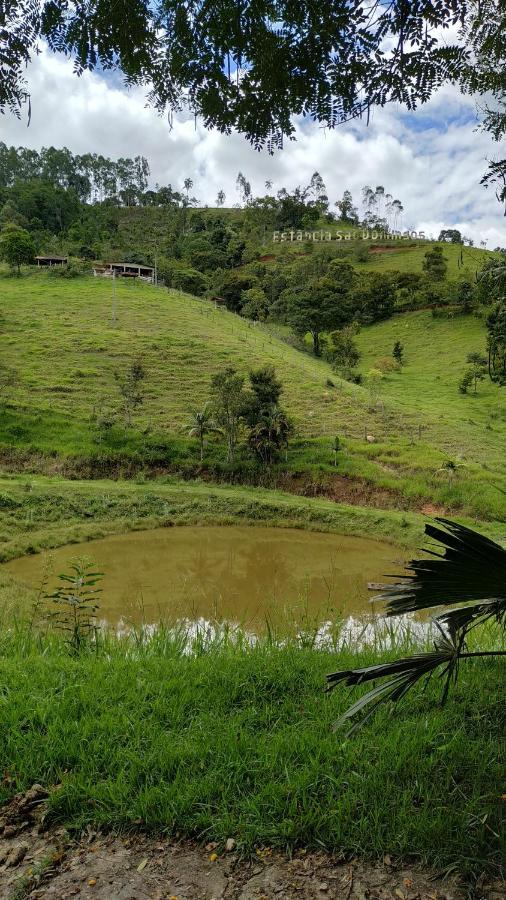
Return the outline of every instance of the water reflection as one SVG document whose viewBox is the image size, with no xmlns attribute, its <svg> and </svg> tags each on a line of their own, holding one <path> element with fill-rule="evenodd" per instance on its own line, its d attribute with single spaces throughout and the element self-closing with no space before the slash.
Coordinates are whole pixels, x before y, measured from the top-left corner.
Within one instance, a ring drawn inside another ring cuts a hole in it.
<svg viewBox="0 0 506 900">
<path fill-rule="evenodd" d="M 195 625 L 196 629 L 240 628 L 243 634 L 253 636 L 270 631 L 278 637 L 300 635 L 319 644 L 336 628 L 343 634 L 346 621 L 350 639 L 366 618 L 371 626 L 378 613 L 377 606 L 371 605 L 366 583 L 382 581 L 394 571 L 402 572 L 403 561 L 394 547 L 374 540 L 287 529 L 238 526 L 192 527 L 187 526 L 117 535 L 85 544 L 62 547 L 49 554 L 15 560 L 3 566 L 12 574 L 37 588 L 49 559 L 54 576 L 48 580 L 51 586 L 72 560 L 78 557 L 91 559 L 104 574 L 100 604 L 100 619 L 120 630 L 129 627 L 154 626 L 161 621 L 174 627 Z"/>
</svg>

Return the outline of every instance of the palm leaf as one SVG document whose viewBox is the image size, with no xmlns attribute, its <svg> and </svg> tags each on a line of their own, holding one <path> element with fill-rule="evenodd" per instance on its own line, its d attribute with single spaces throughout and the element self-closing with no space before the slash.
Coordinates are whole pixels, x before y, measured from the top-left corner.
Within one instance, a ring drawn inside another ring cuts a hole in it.
<svg viewBox="0 0 506 900">
<path fill-rule="evenodd" d="M 400 700 L 423 678 L 429 679 L 436 670 L 443 666 L 440 676 L 445 678 L 441 702 L 446 701 L 451 681 L 457 679 L 459 660 L 473 656 L 505 655 L 506 651 L 464 652 L 466 636 L 472 627 L 493 617 L 502 625 L 506 625 L 506 552 L 501 546 L 472 530 L 450 520 L 439 518 L 437 522 L 445 526 L 445 530 L 429 523 L 425 527 L 426 533 L 444 547 L 444 554 L 428 551 L 433 558 L 413 560 L 407 565 L 412 574 L 398 577 L 404 580 L 382 586 L 382 593 L 374 599 L 387 601 L 387 616 L 394 616 L 464 601 L 470 601 L 467 606 L 457 606 L 438 615 L 433 620 L 439 631 L 433 650 L 383 664 L 336 672 L 327 676 L 327 692 L 342 682 L 351 687 L 372 682 L 374 687 L 357 700 L 338 720 L 336 727 L 365 712 L 361 720 L 352 727 L 349 734 L 371 717 L 379 705 L 389 700 L 394 703 Z M 389 677 L 389 681 L 374 684 L 377 680 Z"/>
<path fill-rule="evenodd" d="M 506 605 L 506 551 L 497 543 L 458 523 L 440 517 L 437 521 L 445 526 L 447 531 L 428 523 L 425 527 L 426 534 L 445 547 L 442 556 L 434 551 L 427 551 L 434 558 L 413 560 L 406 566 L 414 575 L 400 576 L 404 581 L 384 586 L 384 591 L 374 599 L 387 601 L 387 616 L 394 616 L 458 602 L 491 600 L 496 601 L 500 607 Z"/>
</svg>

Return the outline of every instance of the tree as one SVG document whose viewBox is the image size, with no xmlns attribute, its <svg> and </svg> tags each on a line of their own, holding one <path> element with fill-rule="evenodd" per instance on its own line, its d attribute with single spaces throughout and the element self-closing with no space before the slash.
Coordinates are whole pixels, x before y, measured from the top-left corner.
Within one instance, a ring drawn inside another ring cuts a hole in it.
<svg viewBox="0 0 506 900">
<path fill-rule="evenodd" d="M 240 375 L 230 366 L 213 376 L 211 382 L 212 407 L 216 423 L 224 432 L 227 443 L 227 462 L 233 462 L 239 436 L 242 417 L 246 401 L 246 397 L 244 389 L 244 377 Z"/>
<path fill-rule="evenodd" d="M 363 713 L 363 718 L 351 726 L 350 733 L 370 718 L 381 703 L 400 701 L 421 680 L 425 681 L 439 669 L 443 682 L 442 701 L 446 701 L 452 681 L 456 681 L 461 661 L 477 657 L 506 656 L 506 650 L 468 651 L 467 640 L 470 631 L 484 623 L 495 620 L 504 631 L 506 624 L 506 552 L 501 546 L 475 531 L 450 520 L 439 518 L 436 525 L 426 524 L 425 533 L 445 549 L 442 555 L 432 552 L 431 559 L 413 560 L 408 564 L 409 574 L 400 582 L 383 586 L 383 592 L 374 599 L 387 601 L 386 613 L 388 617 L 411 614 L 441 606 L 459 605 L 438 614 L 433 620 L 438 631 L 433 650 L 386 663 L 332 673 L 327 678 L 327 690 L 331 691 L 342 682 L 349 686 L 362 685 L 372 682 L 374 687 L 349 708 L 336 724 L 343 725 Z"/>
<path fill-rule="evenodd" d="M 490 379 L 501 384 L 506 384 L 506 298 L 497 302 L 489 314 L 486 321 L 487 331 L 488 366 Z"/>
<path fill-rule="evenodd" d="M 287 297 L 288 307 L 287 314 L 288 322 L 299 336 L 303 337 L 310 332 L 313 342 L 313 351 L 315 356 L 321 356 L 321 337 L 323 333 L 339 325 L 342 314 L 338 301 L 338 293 L 334 291 L 334 284 L 330 279 L 320 278 L 308 286 L 300 286 L 289 291 Z"/>
<path fill-rule="evenodd" d="M 278 407 L 273 407 L 264 413 L 257 423 L 250 428 L 248 438 L 248 445 L 250 449 L 264 465 L 270 465 L 278 458 L 280 449 L 288 449 L 289 436 L 292 432 L 292 425 L 285 411 Z"/>
<path fill-rule="evenodd" d="M 187 426 L 187 431 L 190 437 L 197 437 L 200 447 L 200 461 L 203 462 L 205 437 L 208 434 L 218 431 L 212 413 L 209 403 L 205 405 L 201 410 L 192 410 L 190 421 Z"/>
<path fill-rule="evenodd" d="M 322 177 L 319 172 L 314 172 L 311 178 L 310 184 L 308 188 L 308 192 L 312 196 L 314 205 L 318 208 L 319 214 L 323 214 L 328 208 L 328 198 L 326 188 Z"/>
<path fill-rule="evenodd" d="M 17 270 L 17 274 L 20 275 L 20 268 L 22 264 L 28 264 L 32 262 L 35 252 L 33 240 L 28 231 L 13 224 L 9 224 L 4 228 L 0 234 L 0 257 L 6 261 L 12 270 Z"/>
<path fill-rule="evenodd" d="M 430 278 L 435 281 L 442 281 L 446 277 L 447 269 L 447 259 L 443 255 L 442 248 L 435 246 L 424 254 L 423 269 L 428 276 Z"/>
<path fill-rule="evenodd" d="M 188 177 L 184 179 L 183 185 L 186 192 L 186 201 L 188 205 L 189 203 L 189 191 L 192 189 L 193 185 L 193 180 L 189 177 Z"/>
<path fill-rule="evenodd" d="M 238 313 L 242 311 L 242 306 L 247 291 L 258 286 L 258 282 L 254 275 L 248 274 L 243 270 L 233 271 L 219 271 L 215 273 L 212 285 L 213 293 L 224 299 L 228 310 Z"/>
<path fill-rule="evenodd" d="M 340 330 L 334 331 L 329 334 L 329 341 L 328 352 L 333 369 L 337 372 L 341 373 L 344 377 L 348 377 L 352 369 L 357 365 L 361 358 L 361 354 L 355 342 L 355 338 L 357 331 L 356 327 L 349 326 Z"/>
<path fill-rule="evenodd" d="M 197 296 L 202 296 L 205 292 L 208 286 L 208 282 L 205 275 L 199 271 L 188 266 L 179 266 L 172 269 L 171 285 L 178 290 Z"/>
<path fill-rule="evenodd" d="M 9 191 L 9 198 L 19 213 L 29 222 L 39 220 L 41 227 L 55 234 L 59 233 L 69 227 L 72 222 L 78 217 L 79 209 L 79 200 L 73 190 L 36 179 L 28 181 L 16 181 Z"/>
<path fill-rule="evenodd" d="M 335 206 L 337 207 L 339 214 L 339 218 L 344 222 L 348 224 L 358 224 L 359 219 L 357 210 L 353 203 L 353 199 L 349 190 L 345 190 L 341 200 L 336 201 Z"/>
<path fill-rule="evenodd" d="M 275 223 L 276 228 L 282 230 L 307 228 L 311 228 L 317 221 L 319 217 L 319 210 L 315 205 L 311 205 L 308 199 L 308 188 L 303 189 L 297 186 L 291 194 L 284 188 L 277 193 L 278 205 L 278 210 Z"/>
<path fill-rule="evenodd" d="M 397 340 L 394 345 L 392 352 L 392 355 L 394 359 L 401 367 L 404 363 L 404 348 L 401 342 Z"/>
<path fill-rule="evenodd" d="M 454 229 L 444 229 L 440 231 L 438 239 L 439 242 L 447 242 L 457 244 L 463 244 L 462 237 L 460 230 Z"/>
<path fill-rule="evenodd" d="M 470 364 L 473 377 L 474 387 L 474 393 L 477 393 L 477 383 L 485 378 L 488 360 L 480 351 L 475 351 L 468 354 L 467 361 Z"/>
<path fill-rule="evenodd" d="M 249 374 L 250 390 L 243 409 L 243 418 L 249 430 L 248 437 L 248 445 L 252 451 L 264 465 L 269 465 L 278 457 L 280 450 L 288 448 L 288 441 L 293 429 L 291 422 L 285 411 L 279 404 L 282 388 L 281 382 L 277 378 L 273 366 L 266 366 L 256 370 L 252 370 Z"/>
<path fill-rule="evenodd" d="M 220 189 L 218 192 L 216 202 L 217 206 L 220 207 L 224 205 L 226 197 L 226 195 L 223 189 Z"/>
<path fill-rule="evenodd" d="M 122 401 L 122 406 L 125 422 L 125 427 L 130 427 L 132 423 L 132 413 L 144 402 L 144 397 L 142 383 L 146 375 L 146 373 L 141 361 L 135 360 L 130 366 L 123 378 L 116 372 L 115 377 L 120 393 Z"/>
<path fill-rule="evenodd" d="M 243 204 L 247 204 L 251 197 L 251 186 L 249 182 L 241 172 L 239 172 L 236 181 L 236 186 L 241 198 Z"/>
<path fill-rule="evenodd" d="M 242 292 L 242 301 L 241 315 L 253 320 L 263 321 L 268 318 L 269 310 L 269 304 L 268 299 L 263 289 L 259 287 L 253 287 Z"/>
<path fill-rule="evenodd" d="M 251 427 L 259 421 L 264 413 L 278 406 L 282 390 L 281 382 L 277 379 L 274 367 L 270 366 L 265 366 L 255 370 L 251 370 L 249 374 L 250 392 L 246 397 L 243 410 L 243 414 L 246 424 Z"/>
<path fill-rule="evenodd" d="M 469 368 L 464 371 L 464 372 L 459 382 L 458 387 L 460 394 L 467 394 L 470 387 L 473 382 L 473 370 Z"/>
<path fill-rule="evenodd" d="M 473 285 L 468 281 L 457 282 L 455 296 L 456 302 L 459 306 L 463 314 L 469 314 L 473 311 L 475 304 L 475 295 Z"/>
<path fill-rule="evenodd" d="M 375 17 L 364 15 L 363 7 L 330 0 L 322 18 L 321 9 L 304 3 L 303 12 L 287 3 L 275 8 L 269 2 L 247 3 L 238 8 L 234 0 L 225 0 L 214 16 L 186 0 L 167 0 L 163 5 L 136 0 L 107 5 L 66 3 L 61 0 L 19 0 L 9 5 L 6 18 L 0 106 L 17 112 L 28 97 L 23 72 L 39 41 L 74 57 L 76 73 L 99 66 L 120 68 L 129 82 L 151 84 L 150 100 L 158 109 L 188 107 L 209 125 L 228 132 L 234 126 L 258 144 L 268 141 L 279 147 L 284 136 L 294 132 L 291 116 L 304 113 L 329 126 L 366 112 L 374 105 L 398 101 L 413 109 L 419 99 L 426 100 L 441 82 L 464 76 L 467 54 L 456 42 L 445 47 L 444 28 L 460 21 L 471 26 L 478 15 L 461 2 L 444 2 L 429 10 L 412 2 L 383 7 Z M 349 61 L 344 68 L 338 64 L 343 59 Z M 301 72 L 311 73 L 311 77 L 301 78 Z"/>
<path fill-rule="evenodd" d="M 387 273 L 372 273 L 361 277 L 359 281 L 354 286 L 351 295 L 355 313 L 363 324 L 368 324 L 389 318 L 393 314 L 395 307 L 395 289 L 392 276 Z"/>
</svg>

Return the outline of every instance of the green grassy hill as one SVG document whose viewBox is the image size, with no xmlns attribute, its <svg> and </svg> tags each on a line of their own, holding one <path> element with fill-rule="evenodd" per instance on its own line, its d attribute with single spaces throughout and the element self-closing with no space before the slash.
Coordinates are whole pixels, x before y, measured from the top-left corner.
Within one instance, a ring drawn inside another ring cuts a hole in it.
<svg viewBox="0 0 506 900">
<path fill-rule="evenodd" d="M 327 363 L 295 349 L 264 328 L 191 296 L 148 285 L 121 282 L 116 285 L 117 323 L 111 325 L 112 285 L 107 279 L 55 279 L 42 272 L 17 278 L 0 277 L 2 359 L 5 370 L 3 393 L 6 403 L 0 414 L 0 442 L 4 464 L 19 466 L 22 456 L 37 469 L 37 453 L 48 459 L 77 458 L 130 454 L 158 469 L 197 461 L 194 442 L 188 440 L 184 428 L 190 408 L 208 400 L 211 374 L 230 364 L 242 372 L 266 364 L 274 365 L 285 389 L 284 402 L 297 428 L 287 467 L 293 472 L 311 472 L 316 484 L 334 472 L 331 448 L 335 433 L 344 441 L 338 462 L 338 475 L 365 481 L 385 491 L 390 504 L 423 509 L 427 504 L 484 518 L 506 519 L 506 462 L 504 458 L 506 419 L 503 390 L 483 381 L 476 396 L 460 396 L 456 385 L 468 351 L 484 347 L 485 328 L 478 319 L 439 320 L 426 313 L 399 316 L 385 323 L 364 329 L 358 337 L 363 356 L 360 368 L 366 374 L 378 357 L 390 355 L 395 338 L 404 342 L 407 364 L 404 370 L 384 377 L 380 404 L 372 410 L 368 389 L 340 381 Z M 141 357 L 147 373 L 145 401 L 128 432 L 119 426 L 107 435 L 99 435 L 92 419 L 94 411 L 119 403 L 115 372 L 123 373 L 136 357 Z M 456 474 L 450 478 L 443 466 L 448 458 L 459 464 Z M 220 443 L 208 449 L 210 460 L 224 457 Z"/>
<path fill-rule="evenodd" d="M 141 357 L 147 371 L 145 403 L 136 415 L 137 427 L 178 433 L 189 418 L 189 409 L 208 400 L 211 375 L 229 364 L 246 374 L 248 369 L 271 363 L 276 367 L 285 387 L 285 402 L 301 436 L 318 437 L 336 425 L 336 406 L 350 425 L 356 420 L 359 388 L 343 383 L 335 396 L 326 386 L 326 380 L 332 373 L 327 363 L 302 353 L 278 339 L 267 330 L 210 303 L 176 291 L 120 280 L 116 284 L 117 325 L 112 325 L 112 283 L 106 279 L 87 277 L 71 280 L 51 278 L 45 273 L 36 273 L 20 279 L 8 278 L 0 279 L 3 316 L 2 337 L 4 365 L 15 368 L 19 377 L 10 393 L 15 403 L 38 415 L 62 413 L 84 422 L 97 404 L 117 396 L 114 372 L 122 373 L 134 358 Z M 358 412 L 358 427 L 364 417 Z"/>
</svg>

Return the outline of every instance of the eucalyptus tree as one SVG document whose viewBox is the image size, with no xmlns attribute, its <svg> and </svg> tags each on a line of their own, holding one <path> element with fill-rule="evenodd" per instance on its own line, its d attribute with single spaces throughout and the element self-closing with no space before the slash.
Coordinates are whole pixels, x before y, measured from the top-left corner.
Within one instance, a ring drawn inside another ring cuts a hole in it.
<svg viewBox="0 0 506 900">
<path fill-rule="evenodd" d="M 246 204 L 250 201 L 252 193 L 250 183 L 243 174 L 242 172 L 239 172 L 236 181 L 236 187 L 240 197 L 243 204 Z"/>
</svg>

